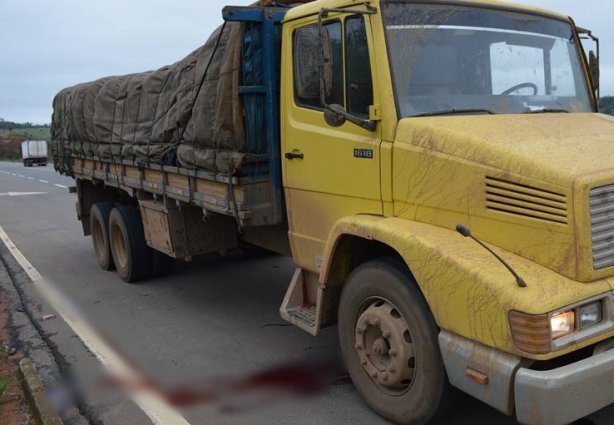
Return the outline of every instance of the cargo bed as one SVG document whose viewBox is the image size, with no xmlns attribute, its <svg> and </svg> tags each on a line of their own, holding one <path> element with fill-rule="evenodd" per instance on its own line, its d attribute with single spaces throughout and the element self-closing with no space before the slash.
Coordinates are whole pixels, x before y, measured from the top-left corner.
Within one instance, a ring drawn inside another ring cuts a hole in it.
<svg viewBox="0 0 614 425">
<path fill-rule="evenodd" d="M 184 168 L 156 165 L 152 164 L 147 168 L 141 167 L 129 161 L 119 163 L 72 157 L 72 174 L 76 180 L 86 180 L 95 185 L 101 184 L 123 190 L 136 199 L 140 190 L 161 197 L 165 197 L 190 204 L 217 213 L 235 217 L 240 228 L 275 224 L 274 217 L 274 208 L 271 192 L 271 183 L 268 178 L 238 177 L 227 177 L 204 171 L 191 170 Z"/>
</svg>

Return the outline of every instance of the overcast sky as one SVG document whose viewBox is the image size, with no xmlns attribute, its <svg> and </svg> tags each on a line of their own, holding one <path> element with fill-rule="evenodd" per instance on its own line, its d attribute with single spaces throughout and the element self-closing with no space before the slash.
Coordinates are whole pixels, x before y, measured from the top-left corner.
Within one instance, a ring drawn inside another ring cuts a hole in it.
<svg viewBox="0 0 614 425">
<path fill-rule="evenodd" d="M 105 76 L 150 70 L 175 62 L 205 42 L 212 30 L 221 23 L 221 7 L 227 4 L 246 5 L 254 0 L 179 0 L 172 2 L 165 0 L 115 0 L 95 1 L 73 0 L 0 0 L 0 118 L 18 122 L 49 123 L 51 118 L 51 105 L 54 95 L 64 87 Z M 614 0 L 520 0 L 519 2 L 553 9 L 572 16 L 578 25 L 590 28 L 602 39 L 602 95 L 614 95 Z"/>
</svg>

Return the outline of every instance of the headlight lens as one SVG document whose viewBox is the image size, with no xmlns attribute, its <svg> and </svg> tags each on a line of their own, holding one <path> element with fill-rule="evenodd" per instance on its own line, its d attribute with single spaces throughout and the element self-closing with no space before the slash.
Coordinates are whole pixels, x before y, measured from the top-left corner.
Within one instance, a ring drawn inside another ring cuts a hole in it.
<svg viewBox="0 0 614 425">
<path fill-rule="evenodd" d="M 603 320 L 603 305 L 600 301 L 595 303 L 589 304 L 580 308 L 579 311 L 579 326 L 581 330 L 589 328 L 602 322 Z"/>
<path fill-rule="evenodd" d="M 551 317 L 550 322 L 551 330 L 553 339 L 557 339 L 570 334 L 575 331 L 575 319 L 576 315 L 574 310 L 564 312 L 555 314 Z"/>
</svg>

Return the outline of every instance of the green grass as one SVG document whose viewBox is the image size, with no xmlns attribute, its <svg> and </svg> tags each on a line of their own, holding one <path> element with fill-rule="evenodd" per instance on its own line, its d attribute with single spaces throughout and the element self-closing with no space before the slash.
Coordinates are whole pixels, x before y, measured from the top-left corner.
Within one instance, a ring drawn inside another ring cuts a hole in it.
<svg viewBox="0 0 614 425">
<path fill-rule="evenodd" d="M 32 128 L 10 130 L 0 129 L 0 136 L 16 135 L 20 135 L 33 140 L 46 140 L 50 139 L 50 129 L 47 127 L 34 127 Z"/>
</svg>

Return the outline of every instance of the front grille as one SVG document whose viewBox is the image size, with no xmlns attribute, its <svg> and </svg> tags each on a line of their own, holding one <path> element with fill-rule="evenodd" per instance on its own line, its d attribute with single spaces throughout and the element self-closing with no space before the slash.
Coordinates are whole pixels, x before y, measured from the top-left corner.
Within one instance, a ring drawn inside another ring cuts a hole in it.
<svg viewBox="0 0 614 425">
<path fill-rule="evenodd" d="M 546 190 L 538 187 L 521 184 L 497 178 L 486 176 L 486 205 L 489 210 L 499 212 L 510 214 L 533 220 L 539 220 L 557 224 L 568 224 L 567 207 L 567 199 L 565 195 Z"/>
<path fill-rule="evenodd" d="M 592 237 L 593 265 L 596 270 L 614 266 L 614 184 L 593 189 L 590 193 L 591 236 Z"/>
</svg>

